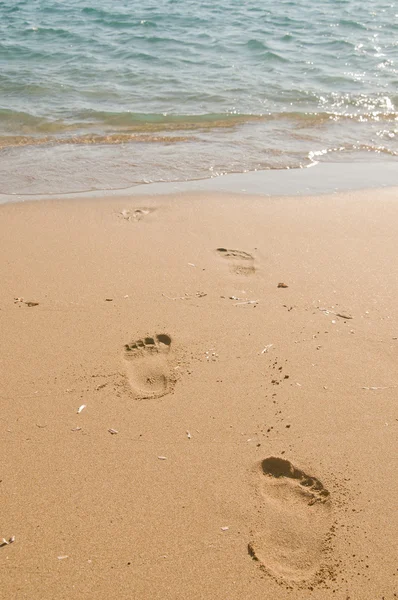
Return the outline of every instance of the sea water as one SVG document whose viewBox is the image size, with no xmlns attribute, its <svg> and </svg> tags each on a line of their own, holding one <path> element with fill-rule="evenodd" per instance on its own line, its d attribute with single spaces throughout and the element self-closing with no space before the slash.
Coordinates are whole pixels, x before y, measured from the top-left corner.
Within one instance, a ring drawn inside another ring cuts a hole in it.
<svg viewBox="0 0 398 600">
<path fill-rule="evenodd" d="M 184 181 L 259 170 L 304 168 L 320 162 L 386 160 L 398 160 L 398 9 L 395 2 L 383 0 L 216 0 L 0 0 L 0 194 L 46 194 L 122 188 L 147 182 Z"/>
</svg>

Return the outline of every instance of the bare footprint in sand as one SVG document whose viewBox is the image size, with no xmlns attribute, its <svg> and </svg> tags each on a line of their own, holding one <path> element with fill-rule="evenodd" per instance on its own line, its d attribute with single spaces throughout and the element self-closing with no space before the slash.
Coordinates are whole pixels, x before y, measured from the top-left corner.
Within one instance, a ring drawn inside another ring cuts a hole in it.
<svg viewBox="0 0 398 600">
<path fill-rule="evenodd" d="M 231 272 L 241 275 L 251 275 L 255 273 L 254 260 L 253 256 L 246 252 L 238 250 L 234 250 L 223 248 L 217 248 L 216 251 L 218 255 L 226 259 L 230 262 Z"/>
<path fill-rule="evenodd" d="M 154 337 L 147 337 L 125 345 L 123 355 L 127 376 L 131 387 L 137 398 L 159 398 L 171 392 L 175 383 L 175 378 L 170 370 L 169 361 L 169 357 L 171 349 L 171 338 L 165 334 L 159 334 Z"/>
<path fill-rule="evenodd" d="M 260 475 L 260 518 L 248 547 L 248 552 L 253 559 L 259 562 L 260 566 L 272 576 L 279 580 L 298 583 L 313 580 L 318 576 L 321 581 L 326 570 L 323 562 L 327 539 L 331 526 L 331 508 L 330 495 L 319 480 L 294 467 L 288 460 L 276 457 L 269 457 L 261 462 Z"/>
<path fill-rule="evenodd" d="M 143 208 L 139 208 L 131 210 L 127 209 L 123 209 L 118 215 L 122 218 L 128 221 L 139 221 L 143 219 L 148 214 L 153 211 L 153 209 Z"/>
</svg>

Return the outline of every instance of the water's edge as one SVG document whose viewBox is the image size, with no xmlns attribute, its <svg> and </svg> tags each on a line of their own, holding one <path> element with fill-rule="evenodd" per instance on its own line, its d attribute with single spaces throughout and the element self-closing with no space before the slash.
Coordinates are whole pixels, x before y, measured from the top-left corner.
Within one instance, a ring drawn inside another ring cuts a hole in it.
<svg viewBox="0 0 398 600">
<path fill-rule="evenodd" d="M 398 187 L 398 163 L 394 161 L 383 162 L 375 163 L 321 163 L 309 169 L 271 170 L 232 174 L 207 179 L 176 182 L 153 183 L 115 190 L 99 190 L 77 193 L 37 195 L 18 195 L 0 194 L 0 204 L 36 200 L 75 199 L 153 195 L 167 195 L 193 192 L 226 193 L 269 196 L 310 196 L 357 190 L 374 189 L 379 189 L 387 187 Z"/>
</svg>

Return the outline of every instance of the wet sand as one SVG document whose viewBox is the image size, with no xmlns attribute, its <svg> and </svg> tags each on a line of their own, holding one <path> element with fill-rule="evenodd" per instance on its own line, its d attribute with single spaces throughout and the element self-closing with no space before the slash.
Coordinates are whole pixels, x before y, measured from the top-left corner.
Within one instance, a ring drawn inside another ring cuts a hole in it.
<svg viewBox="0 0 398 600">
<path fill-rule="evenodd" d="M 2 501 L 0 538 L 16 540 L 1 546 L 2 592 L 6 598 L 77 599 L 85 598 L 220 599 L 393 599 L 397 591 L 397 491 L 398 288 L 397 257 L 398 191 L 393 188 L 313 197 L 278 198 L 208 192 L 161 196 L 98 198 L 4 204 L 0 207 L 2 248 L 0 302 L 1 457 L 0 486 Z"/>
</svg>

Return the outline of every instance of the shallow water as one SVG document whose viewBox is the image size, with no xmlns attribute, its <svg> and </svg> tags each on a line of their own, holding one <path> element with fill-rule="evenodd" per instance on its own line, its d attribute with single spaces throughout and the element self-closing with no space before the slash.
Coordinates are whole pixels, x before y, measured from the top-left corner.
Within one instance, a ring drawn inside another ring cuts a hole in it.
<svg viewBox="0 0 398 600">
<path fill-rule="evenodd" d="M 126 0 L 36 0 L 0 0 L 0 193 L 52 193 L 127 187 L 144 182 L 200 179 L 233 172 L 304 167 L 320 161 L 368 161 L 375 158 L 395 161 L 398 154 L 398 18 L 395 3 L 382 1 L 328 0 L 313 5 L 303 0 L 259 3 L 254 0 L 220 0 L 216 3 L 181 0 L 142 0 L 137 8 Z"/>
</svg>

